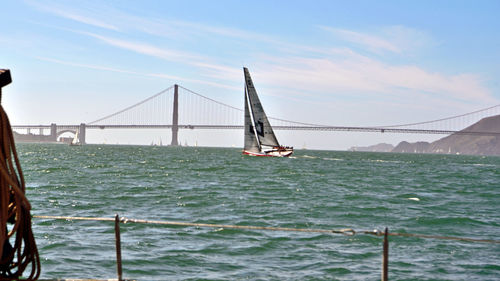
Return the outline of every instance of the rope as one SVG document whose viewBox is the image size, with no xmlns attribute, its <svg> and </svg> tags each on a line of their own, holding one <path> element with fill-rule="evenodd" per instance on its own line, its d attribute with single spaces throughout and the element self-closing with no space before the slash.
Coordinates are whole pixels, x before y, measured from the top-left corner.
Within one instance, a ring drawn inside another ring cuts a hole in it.
<svg viewBox="0 0 500 281">
<path fill-rule="evenodd" d="M 217 228 L 239 229 L 252 230 L 260 230 L 283 231 L 308 232 L 323 233 L 337 233 L 351 236 L 355 234 L 355 231 L 351 229 L 329 230 L 321 229 L 301 229 L 295 228 L 275 227 L 253 226 L 232 225 L 220 224 L 194 223 L 187 222 L 167 221 L 150 220 L 136 219 L 129 219 L 121 216 L 120 221 L 122 223 L 131 223 L 154 224 L 176 226 L 202 227 Z M 67 220 L 76 220 L 99 221 L 113 221 L 116 220 L 112 218 L 96 217 L 94 218 L 90 217 L 79 217 L 57 216 L 33 215 L 34 218 L 48 219 Z"/>
<path fill-rule="evenodd" d="M 423 238 L 432 239 L 451 240 L 464 241 L 468 242 L 489 243 L 500 244 L 500 240 L 480 239 L 479 239 L 460 237 L 445 236 L 431 235 L 419 234 L 405 233 L 388 233 L 388 235 L 393 236 L 412 237 Z"/>
<path fill-rule="evenodd" d="M 25 183 L 15 147 L 11 126 L 6 113 L 0 104 L 0 255 L 0 280 L 11 280 L 21 278 L 23 273 L 28 266 L 31 265 L 31 271 L 29 277 L 25 280 L 36 280 L 39 276 L 41 267 L 38 253 L 31 227 L 30 204 L 25 195 Z M 10 231 L 6 224 L 11 224 Z"/>
<path fill-rule="evenodd" d="M 276 227 L 254 226 L 233 225 L 221 224 L 196 223 L 172 221 L 146 220 L 140 219 L 132 219 L 121 217 L 120 220 L 121 223 L 131 223 L 154 224 L 176 226 L 197 227 L 220 228 L 234 229 L 255 230 L 283 231 L 294 232 L 323 233 L 329 233 L 342 234 L 348 236 L 352 236 L 357 234 L 361 234 L 379 236 L 384 236 L 384 232 L 377 230 L 370 230 L 356 231 L 352 228 L 336 229 L 310 229 L 296 228 Z M 500 240 L 492 240 L 445 236 L 428 235 L 422 234 L 400 233 L 388 233 L 388 235 L 393 236 L 413 237 L 433 239 L 451 240 L 455 240 L 471 242 L 488 243 L 493 243 L 500 244 Z M 98 221 L 105 221 L 114 222 L 115 218 L 97 217 L 81 217 L 34 215 L 33 218 L 63 220 L 75 220 Z"/>
</svg>

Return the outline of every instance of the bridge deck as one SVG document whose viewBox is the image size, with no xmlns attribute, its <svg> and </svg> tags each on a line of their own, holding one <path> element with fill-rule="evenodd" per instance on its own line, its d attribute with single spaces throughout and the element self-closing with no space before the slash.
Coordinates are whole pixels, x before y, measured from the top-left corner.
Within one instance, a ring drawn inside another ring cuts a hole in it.
<svg viewBox="0 0 500 281">
<path fill-rule="evenodd" d="M 452 134 L 469 135 L 481 135 L 500 136 L 500 132 L 459 131 L 451 130 L 431 130 L 421 129 L 399 128 L 369 127 L 328 126 L 273 126 L 273 130 L 290 130 L 313 131 L 335 131 L 358 132 L 389 133 L 424 134 L 435 134 L 448 135 Z M 85 125 L 86 129 L 171 129 L 174 125 L 163 124 L 165 125 L 160 124 L 156 125 Z M 216 129 L 220 130 L 231 129 L 244 129 L 244 125 L 207 125 L 179 124 L 178 129 Z M 12 129 L 47 129 L 51 128 L 51 125 L 13 125 Z M 80 124 L 76 125 L 57 125 L 57 130 L 76 130 L 80 128 Z"/>
</svg>

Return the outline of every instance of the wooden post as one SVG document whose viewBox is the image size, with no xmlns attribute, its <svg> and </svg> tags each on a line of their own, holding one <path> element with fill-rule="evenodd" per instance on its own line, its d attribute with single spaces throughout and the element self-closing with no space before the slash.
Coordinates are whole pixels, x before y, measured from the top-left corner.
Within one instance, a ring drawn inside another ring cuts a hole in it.
<svg viewBox="0 0 500 281">
<path fill-rule="evenodd" d="M 389 252 L 388 233 L 388 228 L 386 227 L 385 229 L 383 245 L 382 267 L 382 273 L 381 280 L 383 281 L 387 281 L 388 279 L 388 256 Z"/>
<path fill-rule="evenodd" d="M 120 228 L 119 223 L 120 225 L 120 220 L 118 214 L 116 214 L 115 219 L 115 233 L 116 247 L 117 267 L 118 281 L 122 281 L 122 268 L 121 249 Z"/>
</svg>

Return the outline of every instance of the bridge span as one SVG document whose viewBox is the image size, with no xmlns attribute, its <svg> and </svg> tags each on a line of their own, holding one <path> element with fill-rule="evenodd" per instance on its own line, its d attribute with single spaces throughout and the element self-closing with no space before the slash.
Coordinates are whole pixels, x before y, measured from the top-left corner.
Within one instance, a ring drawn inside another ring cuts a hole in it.
<svg viewBox="0 0 500 281">
<path fill-rule="evenodd" d="M 178 145 L 178 130 L 239 130 L 244 128 L 243 110 L 212 99 L 175 84 L 164 90 L 133 105 L 91 122 L 76 124 L 24 125 L 12 125 L 13 130 L 25 130 L 29 133 L 33 130 L 37 130 L 48 139 L 55 142 L 63 133 L 70 132 L 74 134 L 78 132 L 81 143 L 86 143 L 86 129 L 165 129 L 171 131 L 171 145 Z M 436 120 L 408 124 L 385 126 L 333 126 L 305 123 L 269 117 L 274 130 L 309 131 L 331 131 L 412 134 L 435 134 L 446 135 L 455 134 L 478 135 L 488 135 L 499 136 L 500 132 L 492 132 L 468 131 L 463 129 L 478 121 L 482 118 L 500 114 L 500 105 L 496 105 L 487 108 L 468 113 Z M 47 130 L 51 132 L 47 135 L 45 134 Z"/>
<path fill-rule="evenodd" d="M 172 130 L 173 128 L 190 130 L 197 129 L 228 130 L 236 129 L 241 130 L 245 129 L 243 125 L 196 125 L 190 124 L 186 125 L 182 124 L 172 125 L 173 124 L 155 125 L 87 125 L 83 123 L 78 125 L 58 125 L 54 123 L 50 125 L 16 125 L 11 127 L 14 129 L 37 129 L 41 131 L 46 129 L 50 129 L 50 140 L 55 142 L 62 133 L 69 132 L 75 133 L 79 131 L 80 142 L 86 144 L 85 138 L 87 129 L 168 129 Z M 470 131 L 462 130 L 458 131 L 452 130 L 427 130 L 419 129 L 397 128 L 371 127 L 358 127 L 336 126 L 279 126 L 273 126 L 274 130 L 309 131 L 332 131 L 355 132 L 388 133 L 423 134 L 430 134 L 449 135 L 453 134 L 468 135 L 475 135 L 500 136 L 500 132 L 492 132 Z M 173 134 L 172 142 L 177 139 Z"/>
</svg>

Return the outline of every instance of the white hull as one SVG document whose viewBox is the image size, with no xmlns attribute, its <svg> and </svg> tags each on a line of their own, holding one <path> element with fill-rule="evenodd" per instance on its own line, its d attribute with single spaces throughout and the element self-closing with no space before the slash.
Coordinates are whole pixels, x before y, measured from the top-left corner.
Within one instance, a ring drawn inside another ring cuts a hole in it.
<svg viewBox="0 0 500 281">
<path fill-rule="evenodd" d="M 245 155 L 254 156 L 275 157 L 288 157 L 293 153 L 293 149 L 278 150 L 274 149 L 273 150 L 269 150 L 261 152 L 254 152 L 243 150 L 243 154 Z"/>
</svg>

